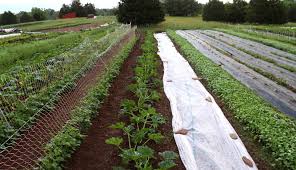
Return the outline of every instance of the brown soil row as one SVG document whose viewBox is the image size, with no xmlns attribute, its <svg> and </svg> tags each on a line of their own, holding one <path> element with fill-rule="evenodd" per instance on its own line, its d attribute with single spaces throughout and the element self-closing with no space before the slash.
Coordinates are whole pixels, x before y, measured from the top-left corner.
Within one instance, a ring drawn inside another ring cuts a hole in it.
<svg viewBox="0 0 296 170">
<path fill-rule="evenodd" d="M 82 77 L 76 81 L 77 86 L 73 89 L 66 92 L 62 95 L 53 110 L 42 114 L 34 124 L 26 130 L 18 140 L 16 140 L 13 146 L 5 152 L 0 154 L 0 169 L 32 169 L 32 167 L 36 165 L 37 160 L 44 154 L 44 146 L 49 142 L 52 137 L 60 131 L 65 123 L 69 120 L 71 111 L 76 107 L 83 98 L 91 87 L 99 81 L 99 78 L 105 69 L 105 64 L 109 64 L 112 60 L 113 57 L 119 53 L 125 44 L 129 41 L 132 36 L 132 32 L 131 34 L 127 35 L 117 44 L 110 49 L 102 58 L 102 60 L 98 60 L 94 67 Z"/>
<path fill-rule="evenodd" d="M 109 170 L 114 166 L 120 165 L 121 161 L 120 157 L 118 157 L 119 152 L 114 146 L 108 145 L 104 142 L 107 139 L 114 136 L 122 136 L 122 132 L 108 128 L 110 125 L 123 120 L 124 118 L 119 115 L 121 101 L 124 99 L 135 99 L 133 93 L 128 90 L 127 86 L 133 83 L 134 69 L 136 66 L 137 57 L 142 54 L 141 45 L 144 40 L 144 36 L 140 33 L 140 38 L 134 47 L 127 60 L 125 61 L 119 74 L 113 83 L 109 91 L 109 95 L 98 112 L 98 116 L 94 119 L 85 139 L 78 150 L 74 153 L 69 161 L 65 165 L 65 169 L 74 170 L 83 170 L 87 169 L 90 170 L 94 169 Z M 167 139 L 164 144 L 151 146 L 157 152 L 168 150 L 179 152 L 173 138 L 171 122 L 172 117 L 171 114 L 169 102 L 163 92 L 163 89 L 158 89 L 161 93 L 161 100 L 156 105 L 157 111 L 163 114 L 168 120 L 167 124 L 161 127 L 162 134 L 166 134 Z M 177 161 L 178 167 L 174 169 L 182 170 L 185 169 L 180 159 Z M 160 78 L 162 78 L 163 72 L 160 66 L 159 71 Z"/>
<path fill-rule="evenodd" d="M 82 30 L 90 29 L 99 27 L 101 25 L 105 23 L 96 23 L 94 24 L 86 24 L 75 26 L 66 27 L 60 28 L 56 28 L 52 29 L 42 30 L 42 32 L 78 32 Z"/>
</svg>

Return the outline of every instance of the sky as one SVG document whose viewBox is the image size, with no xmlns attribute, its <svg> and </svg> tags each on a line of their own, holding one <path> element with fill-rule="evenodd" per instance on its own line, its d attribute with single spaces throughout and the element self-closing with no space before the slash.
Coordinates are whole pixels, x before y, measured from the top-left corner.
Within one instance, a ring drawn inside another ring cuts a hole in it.
<svg viewBox="0 0 296 170">
<path fill-rule="evenodd" d="M 0 0 L 0 13 L 2 13 L 9 10 L 15 13 L 17 13 L 21 11 L 30 11 L 32 7 L 46 8 L 50 8 L 55 10 L 59 10 L 64 2 L 65 4 L 69 4 L 73 1 L 71 0 Z M 96 9 L 97 8 L 112 8 L 117 6 L 119 1 L 120 0 L 81 0 L 81 3 L 85 4 L 87 2 L 95 4 Z M 208 2 L 208 0 L 198 0 L 199 3 L 204 3 Z M 226 2 L 230 0 L 222 0 Z"/>
</svg>

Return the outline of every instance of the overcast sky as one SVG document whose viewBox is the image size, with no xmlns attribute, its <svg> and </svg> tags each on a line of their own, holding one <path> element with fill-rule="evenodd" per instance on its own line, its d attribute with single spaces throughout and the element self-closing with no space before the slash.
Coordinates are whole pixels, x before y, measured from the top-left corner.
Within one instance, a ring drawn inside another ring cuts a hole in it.
<svg viewBox="0 0 296 170">
<path fill-rule="evenodd" d="M 58 10 L 60 9 L 63 3 L 68 4 L 70 4 L 72 0 L 0 0 L 0 13 L 2 13 L 9 10 L 15 13 L 17 13 L 21 11 L 30 11 L 32 7 L 47 8 Z M 120 0 L 82 0 L 80 1 L 84 4 L 88 2 L 95 4 L 96 8 L 112 8 L 117 6 L 119 1 Z M 198 0 L 199 3 L 204 3 L 208 2 L 208 0 Z M 226 2 L 231 0 L 222 0 Z"/>
</svg>

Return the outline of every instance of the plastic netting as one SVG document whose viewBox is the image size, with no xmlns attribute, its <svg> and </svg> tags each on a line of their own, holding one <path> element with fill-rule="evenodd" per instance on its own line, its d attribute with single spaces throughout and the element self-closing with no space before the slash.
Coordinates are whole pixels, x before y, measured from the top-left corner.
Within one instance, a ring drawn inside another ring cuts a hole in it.
<svg viewBox="0 0 296 170">
<path fill-rule="evenodd" d="M 44 147 L 57 132 L 59 132 L 63 126 L 70 118 L 70 113 L 84 96 L 90 84 L 94 82 L 96 78 L 94 77 L 100 69 L 106 69 L 102 57 L 119 43 L 120 40 L 132 30 L 130 25 L 122 25 L 99 40 L 94 40 L 87 38 L 78 46 L 58 56 L 43 62 L 15 68 L 10 74 L 1 75 L 0 80 L 0 141 L 1 145 L 0 156 L 0 169 L 33 169 L 37 161 L 44 153 Z"/>
</svg>

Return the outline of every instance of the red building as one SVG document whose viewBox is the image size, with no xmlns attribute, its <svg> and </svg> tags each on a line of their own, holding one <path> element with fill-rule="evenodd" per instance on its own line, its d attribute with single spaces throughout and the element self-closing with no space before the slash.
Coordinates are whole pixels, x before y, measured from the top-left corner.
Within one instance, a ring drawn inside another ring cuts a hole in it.
<svg viewBox="0 0 296 170">
<path fill-rule="evenodd" d="M 62 19 L 63 17 L 63 19 L 70 18 L 76 18 L 76 13 L 74 12 L 73 12 L 63 15 Z"/>
</svg>

